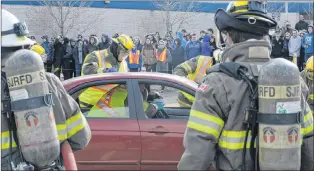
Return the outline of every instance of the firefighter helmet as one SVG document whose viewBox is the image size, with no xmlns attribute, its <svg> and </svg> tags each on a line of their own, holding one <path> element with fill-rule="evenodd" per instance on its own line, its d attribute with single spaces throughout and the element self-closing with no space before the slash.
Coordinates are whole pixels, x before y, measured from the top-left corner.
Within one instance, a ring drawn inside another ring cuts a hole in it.
<svg viewBox="0 0 314 171">
<path fill-rule="evenodd" d="M 268 34 L 269 29 L 273 28 L 277 26 L 277 22 L 270 17 L 267 17 L 266 2 L 256 1 L 234 1 L 230 2 L 226 10 L 218 9 L 215 15 L 215 23 L 217 27 L 220 31 L 230 28 L 244 32 L 248 32 L 249 33 L 263 36 Z"/>
<path fill-rule="evenodd" d="M 130 36 L 123 34 L 120 35 L 116 38 L 112 38 L 112 40 L 124 49 L 124 50 L 129 51 L 135 46 Z"/>
</svg>

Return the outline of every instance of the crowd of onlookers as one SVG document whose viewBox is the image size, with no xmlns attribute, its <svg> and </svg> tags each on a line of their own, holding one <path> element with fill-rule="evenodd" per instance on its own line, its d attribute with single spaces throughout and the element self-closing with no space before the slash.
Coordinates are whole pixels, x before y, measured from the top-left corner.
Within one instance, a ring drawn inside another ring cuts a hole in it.
<svg viewBox="0 0 314 171">
<path fill-rule="evenodd" d="M 300 71 L 303 70 L 304 64 L 309 57 L 313 55 L 314 42 L 313 33 L 313 26 L 304 21 L 304 17 L 300 14 L 300 21 L 296 24 L 294 29 L 292 28 L 290 23 L 288 22 L 285 23 L 285 27 L 281 28 L 277 28 L 273 34 L 271 39 L 272 45 L 272 49 L 271 58 L 284 58 L 291 61 L 295 60 L 295 58 Z"/>
<path fill-rule="evenodd" d="M 148 72 L 172 73 L 173 68 L 185 61 L 200 55 L 209 56 L 213 56 L 213 52 L 217 47 L 213 29 L 201 30 L 198 37 L 195 33 L 188 33 L 184 28 L 173 36 L 172 32 L 167 32 L 163 38 L 159 32 L 147 34 L 143 43 L 139 37 L 132 37 L 135 46 L 132 50 L 133 54 L 139 51 L 139 64 L 130 64 L 128 58 L 125 59 L 131 72 L 141 71 L 143 67 Z M 78 35 L 75 40 L 60 36 L 48 38 L 48 36 L 42 36 L 42 41 L 41 45 L 45 50 L 48 58 L 45 64 L 47 72 L 52 72 L 59 77 L 62 71 L 65 80 L 76 76 L 80 76 L 82 65 L 86 56 L 91 52 L 106 49 L 111 46 L 112 38 L 105 34 L 101 34 L 100 41 L 96 35 L 91 35 L 84 39 L 82 35 Z M 305 22 L 303 16 L 300 16 L 300 21 L 296 24 L 294 30 L 287 21 L 284 27 L 275 29 L 270 35 L 272 47 L 271 58 L 285 58 L 291 61 L 296 59 L 299 69 L 302 70 L 305 62 L 309 57 L 313 55 L 314 42 L 313 33 L 313 26 Z M 111 37 L 114 38 L 120 35 L 117 33 Z M 33 35 L 29 38 L 36 40 Z"/>
<path fill-rule="evenodd" d="M 160 36 L 159 32 L 147 34 L 143 43 L 139 37 L 132 37 L 135 46 L 134 51 L 139 50 L 140 54 L 140 63 L 137 65 L 128 64 L 129 69 L 133 71 L 140 71 L 144 67 L 148 71 L 167 73 L 172 73 L 174 67 L 187 60 L 200 55 L 212 56 L 213 52 L 216 47 L 214 33 L 213 29 L 202 30 L 198 38 L 195 33 L 191 34 L 184 29 L 179 32 L 177 32 L 174 38 L 171 32 L 167 32 L 164 38 Z M 52 72 L 59 77 L 62 71 L 65 80 L 73 77 L 74 76 L 80 76 L 82 65 L 86 56 L 91 52 L 106 49 L 111 45 L 111 39 L 107 34 L 102 34 L 100 39 L 100 41 L 96 35 L 90 35 L 88 39 L 82 37 L 82 35 L 78 35 L 76 39 L 59 36 L 50 38 L 46 35 L 41 37 L 42 41 L 40 44 L 45 50 L 47 55 L 47 61 L 45 64 L 46 72 Z M 166 61 L 162 61 L 158 60 L 158 56 L 162 55 L 162 51 L 166 51 Z M 36 41 L 35 36 L 30 36 L 30 38 Z M 112 38 L 116 37 L 120 34 L 116 33 Z"/>
</svg>

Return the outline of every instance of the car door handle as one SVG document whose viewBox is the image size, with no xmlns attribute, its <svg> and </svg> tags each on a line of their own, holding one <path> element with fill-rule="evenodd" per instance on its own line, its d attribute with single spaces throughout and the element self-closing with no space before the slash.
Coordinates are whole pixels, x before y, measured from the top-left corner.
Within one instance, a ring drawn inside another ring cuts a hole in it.
<svg viewBox="0 0 314 171">
<path fill-rule="evenodd" d="M 163 126 L 157 126 L 156 128 L 152 128 L 150 132 L 149 130 L 148 133 L 160 134 L 164 135 L 163 134 L 169 133 L 169 130 L 164 128 Z"/>
</svg>

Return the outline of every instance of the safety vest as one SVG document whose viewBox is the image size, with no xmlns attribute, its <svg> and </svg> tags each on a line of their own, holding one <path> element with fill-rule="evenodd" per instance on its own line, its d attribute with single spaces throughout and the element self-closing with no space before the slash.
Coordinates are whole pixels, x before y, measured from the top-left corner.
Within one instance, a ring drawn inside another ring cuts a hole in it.
<svg viewBox="0 0 314 171">
<path fill-rule="evenodd" d="M 200 83 L 205 75 L 206 75 L 206 70 L 211 67 L 213 62 L 211 57 L 205 56 L 200 56 L 198 59 L 197 67 L 194 73 L 188 75 L 188 77 L 191 81 L 192 80 L 197 83 Z"/>
<path fill-rule="evenodd" d="M 129 61 L 129 64 L 139 64 L 140 52 L 139 50 L 136 50 L 136 53 L 133 53 L 132 50 L 129 54 L 129 59 L 128 57 Z"/>
<path fill-rule="evenodd" d="M 97 86 L 90 87 L 85 90 L 79 95 L 79 99 L 80 107 L 93 107 L 99 100 L 102 96 L 112 89 L 118 85 L 119 84 L 113 84 L 109 85 L 105 85 Z M 104 50 L 100 51 L 95 51 L 98 61 L 99 68 L 103 68 L 104 65 L 107 68 L 111 68 L 112 66 L 108 61 L 107 63 L 105 59 L 108 55 L 108 51 L 107 50 Z M 118 72 L 128 72 L 127 64 L 124 59 L 121 63 L 120 63 Z M 85 61 L 87 59 L 86 57 Z M 83 71 L 82 74 L 83 76 Z"/>
<path fill-rule="evenodd" d="M 124 103 L 127 98 L 127 89 L 123 87 L 117 87 L 108 92 L 101 97 L 98 101 L 92 108 L 88 114 L 87 117 L 97 117 L 116 118 L 126 118 L 129 116 L 128 113 L 128 109 L 126 108 Z"/>
<path fill-rule="evenodd" d="M 157 61 L 164 62 L 167 60 L 167 55 L 166 57 L 167 53 L 167 49 L 164 49 L 160 55 L 158 55 L 158 51 L 156 48 L 156 57 Z"/>
</svg>

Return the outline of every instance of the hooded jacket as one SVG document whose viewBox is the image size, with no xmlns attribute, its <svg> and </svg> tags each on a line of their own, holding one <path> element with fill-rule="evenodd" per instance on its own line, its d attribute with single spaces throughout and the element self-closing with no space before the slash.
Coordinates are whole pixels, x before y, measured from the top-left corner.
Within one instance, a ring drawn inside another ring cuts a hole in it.
<svg viewBox="0 0 314 171">
<path fill-rule="evenodd" d="M 184 49 L 186 46 L 187 42 L 184 38 L 182 32 L 176 32 L 176 35 L 179 40 L 180 38 L 181 44 L 181 45 Z M 171 47 L 175 47 L 175 46 L 173 41 L 173 46 Z"/>
<path fill-rule="evenodd" d="M 314 29 L 311 34 L 309 33 L 308 33 L 304 35 L 302 44 L 305 49 L 305 53 L 313 53 L 314 44 L 314 40 L 313 35 Z M 312 27 L 313 30 L 313 26 L 309 26 L 307 27 Z"/>
<path fill-rule="evenodd" d="M 184 52 L 184 48 L 181 45 L 181 40 L 178 38 L 176 38 L 175 41 L 178 41 L 178 45 L 170 50 L 172 58 L 171 64 L 172 64 L 174 68 L 178 65 L 184 62 L 185 60 Z"/>
<path fill-rule="evenodd" d="M 219 163 L 216 167 L 222 170 L 242 170 L 242 159 L 243 147 L 245 147 L 245 133 L 246 127 L 243 123 L 244 112 L 250 105 L 250 96 L 248 84 L 244 80 L 239 80 L 224 73 L 220 72 L 215 72 L 211 73 L 210 71 L 214 70 L 221 64 L 217 64 L 208 70 L 208 75 L 204 78 L 203 82 L 199 87 L 195 95 L 195 100 L 192 106 L 189 119 L 185 133 L 183 142 L 185 149 L 178 166 L 178 170 L 207 170 L 211 164 L 219 158 Z M 268 41 L 249 40 L 245 42 L 235 44 L 225 49 L 222 55 L 223 61 L 237 63 L 246 67 L 251 75 L 258 76 L 260 66 L 266 63 L 270 60 L 269 56 L 271 48 Z M 300 96 L 302 106 L 301 111 L 302 115 L 306 123 L 302 123 L 302 132 L 303 136 L 308 136 L 313 134 L 313 118 L 309 106 L 306 101 L 309 94 L 305 84 L 300 77 L 301 85 L 300 89 L 306 88 Z M 301 170 L 314 170 L 314 163 L 313 136 L 304 139 L 301 148 Z M 253 170 L 252 165 L 252 161 L 249 150 L 247 151 L 245 160 L 246 162 L 245 170 Z M 262 109 L 267 111 L 267 108 Z M 250 143 L 250 138 L 247 142 Z M 273 154 L 278 156 L 278 153 Z"/>
<path fill-rule="evenodd" d="M 95 36 L 90 36 L 89 39 L 88 49 L 88 53 L 90 53 L 94 51 L 97 51 L 98 49 L 98 43 L 99 41 L 97 37 Z M 93 44 L 91 43 L 91 39 L 94 39 L 95 42 Z"/>
<path fill-rule="evenodd" d="M 202 49 L 201 55 L 207 56 L 211 56 L 212 52 L 212 46 L 210 44 L 210 39 L 211 39 L 209 35 L 205 35 L 203 39 L 202 46 L 201 50 Z"/>
<path fill-rule="evenodd" d="M 104 34 L 103 33 L 100 43 L 98 45 L 98 50 L 101 50 L 106 49 L 110 46 L 111 42 L 111 41 L 108 35 Z M 103 42 L 103 38 L 107 39 Z"/>
</svg>

